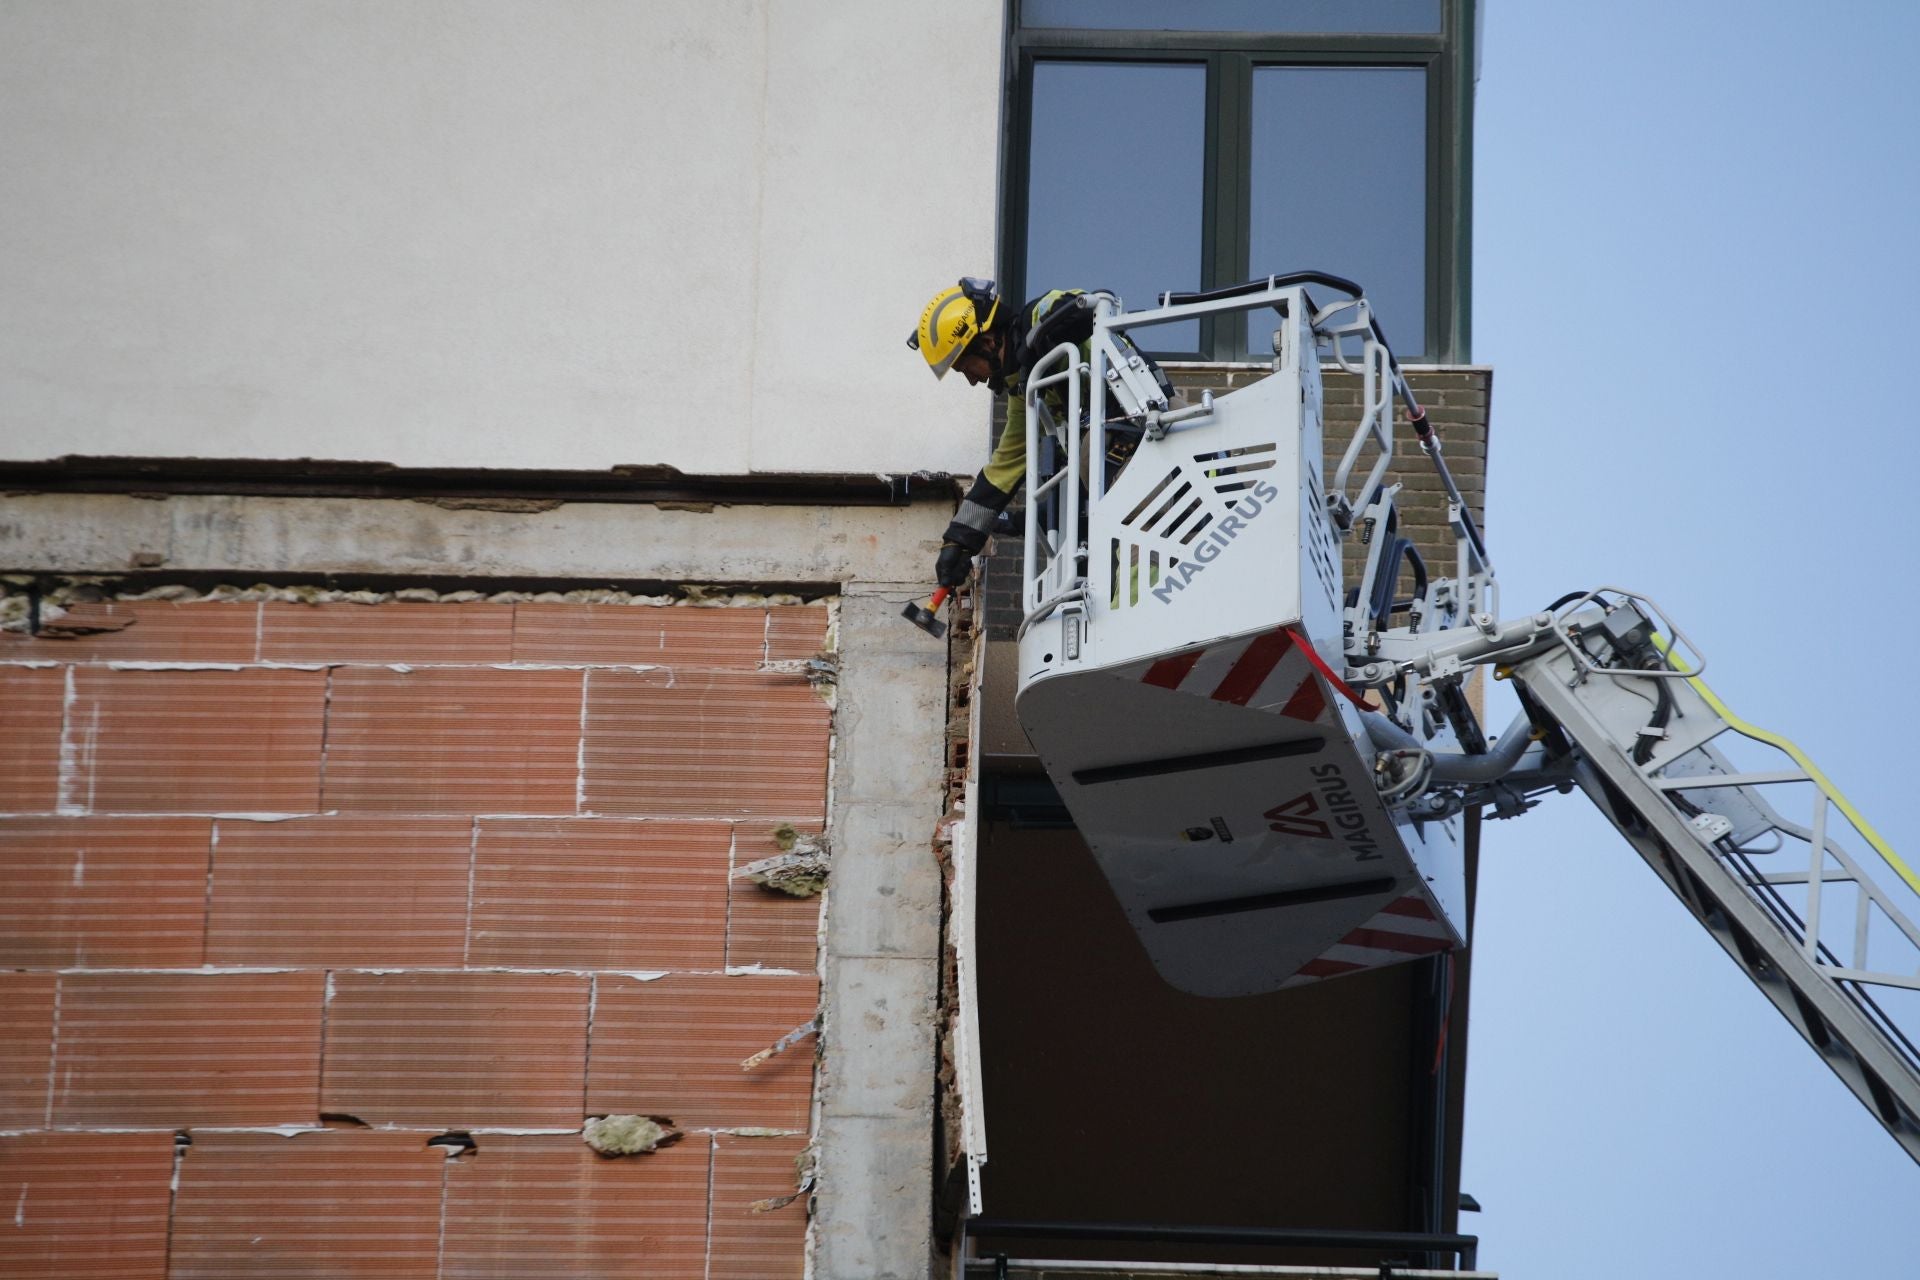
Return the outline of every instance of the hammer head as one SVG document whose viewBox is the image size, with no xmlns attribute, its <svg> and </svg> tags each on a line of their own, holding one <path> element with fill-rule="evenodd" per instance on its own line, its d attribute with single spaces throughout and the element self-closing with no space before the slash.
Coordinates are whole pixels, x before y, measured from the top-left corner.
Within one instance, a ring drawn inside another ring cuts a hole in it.
<svg viewBox="0 0 1920 1280">
<path fill-rule="evenodd" d="M 908 604 L 903 611 L 903 617 L 914 625 L 936 638 L 944 637 L 948 628 L 946 623 L 939 619 L 934 608 L 929 608 L 916 602 Z"/>
<path fill-rule="evenodd" d="M 939 620 L 937 615 L 941 607 L 952 592 L 950 588 L 943 586 L 935 590 L 925 606 L 917 603 L 910 604 L 903 610 L 903 616 L 914 625 L 936 638 L 944 637 L 948 626 Z"/>
</svg>

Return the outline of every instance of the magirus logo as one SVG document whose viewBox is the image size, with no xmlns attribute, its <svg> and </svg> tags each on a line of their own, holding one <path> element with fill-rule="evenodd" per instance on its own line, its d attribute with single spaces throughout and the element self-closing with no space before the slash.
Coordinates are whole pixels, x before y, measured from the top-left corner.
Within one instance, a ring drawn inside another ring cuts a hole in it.
<svg viewBox="0 0 1920 1280">
<path fill-rule="evenodd" d="M 1150 588 L 1152 595 L 1161 602 L 1169 602 L 1176 591 L 1182 590 L 1226 549 L 1250 523 L 1280 497 L 1278 488 L 1270 482 L 1262 481 L 1240 497 L 1230 514 L 1225 515 L 1206 536 L 1195 545 L 1188 559 L 1184 560 L 1159 583 Z"/>
<path fill-rule="evenodd" d="M 1265 811 L 1270 831 L 1283 835 L 1333 841 L 1343 845 L 1354 854 L 1356 861 L 1378 860 L 1381 856 L 1370 835 L 1367 818 L 1337 765 L 1324 762 L 1311 768 L 1315 789 Z M 1324 810 L 1327 820 L 1315 816 Z"/>
<path fill-rule="evenodd" d="M 1268 820 L 1270 830 L 1281 834 L 1320 839 L 1331 839 L 1331 831 L 1326 823 L 1310 816 L 1320 811 L 1316 795 L 1309 792 L 1267 810 L 1263 816 Z"/>
</svg>

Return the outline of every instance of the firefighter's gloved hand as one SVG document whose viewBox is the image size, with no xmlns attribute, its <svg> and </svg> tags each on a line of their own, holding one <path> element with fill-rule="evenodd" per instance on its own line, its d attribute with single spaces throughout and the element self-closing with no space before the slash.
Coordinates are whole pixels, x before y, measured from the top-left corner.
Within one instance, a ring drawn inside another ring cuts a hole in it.
<svg viewBox="0 0 1920 1280">
<path fill-rule="evenodd" d="M 974 552 L 965 547 L 948 541 L 943 546 L 936 563 L 935 574 L 937 583 L 943 587 L 954 589 L 964 586 L 971 576 Z"/>
</svg>

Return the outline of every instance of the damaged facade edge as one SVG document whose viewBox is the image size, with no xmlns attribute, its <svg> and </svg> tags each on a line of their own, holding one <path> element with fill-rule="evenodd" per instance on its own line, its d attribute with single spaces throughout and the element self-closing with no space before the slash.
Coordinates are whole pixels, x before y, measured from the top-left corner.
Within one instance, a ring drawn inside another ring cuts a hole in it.
<svg viewBox="0 0 1920 1280">
<path fill-rule="evenodd" d="M 798 601 L 830 603 L 836 646 L 827 830 L 834 849 L 821 946 L 822 1004 L 810 1148 L 816 1172 L 801 1175 L 813 1205 L 808 1247 L 811 1275 L 920 1275 L 941 1269 L 932 1231 L 935 1080 L 934 1007 L 940 949 L 939 870 L 927 840 L 941 813 L 947 652 L 898 620 L 899 604 L 926 591 L 923 579 L 953 508 L 950 485 L 903 504 L 858 506 L 734 505 L 699 514 L 635 502 L 570 502 L 547 512 L 495 511 L 417 502 L 219 494 L 135 498 L 125 493 L 11 495 L 0 504 L 0 567 L 35 581 L 100 579 L 92 588 L 105 600 L 143 561 L 162 560 L 130 594 L 179 601 L 287 597 L 252 585 L 213 591 L 218 583 L 274 583 L 312 574 L 349 592 L 374 579 L 384 599 L 463 603 L 495 597 L 490 582 L 537 582 L 567 586 L 542 603 L 668 603 L 607 590 L 606 583 L 689 583 L 672 604 L 788 603 L 770 592 L 754 600 L 697 599 L 703 585 L 802 587 Z M 167 591 L 163 577 L 210 584 Z M 807 1048 L 801 1036 L 785 1052 Z"/>
</svg>

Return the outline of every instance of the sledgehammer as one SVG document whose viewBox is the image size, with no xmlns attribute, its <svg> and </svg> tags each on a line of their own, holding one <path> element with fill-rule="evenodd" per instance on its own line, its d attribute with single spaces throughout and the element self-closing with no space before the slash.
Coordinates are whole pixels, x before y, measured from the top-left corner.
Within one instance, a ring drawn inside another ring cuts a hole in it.
<svg viewBox="0 0 1920 1280">
<path fill-rule="evenodd" d="M 936 638 L 944 637 L 948 628 L 946 624 L 938 619 L 938 611 L 952 593 L 951 589 L 944 586 L 936 589 L 925 606 L 918 603 L 909 603 L 903 611 L 903 617 L 914 625 Z"/>
</svg>

